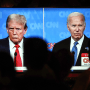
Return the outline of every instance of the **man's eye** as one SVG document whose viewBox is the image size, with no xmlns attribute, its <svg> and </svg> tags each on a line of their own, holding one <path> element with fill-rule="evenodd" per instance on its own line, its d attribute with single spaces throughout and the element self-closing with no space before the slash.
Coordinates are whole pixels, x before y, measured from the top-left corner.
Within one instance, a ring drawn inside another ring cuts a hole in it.
<svg viewBox="0 0 90 90">
<path fill-rule="evenodd" d="M 81 27 L 83 25 L 78 25 Z"/>
<path fill-rule="evenodd" d="M 72 25 L 74 27 L 77 25 Z"/>
<path fill-rule="evenodd" d="M 22 30 L 20 28 L 16 28 L 16 30 Z"/>
<path fill-rule="evenodd" d="M 9 28 L 9 30 L 13 30 L 15 28 Z"/>
</svg>

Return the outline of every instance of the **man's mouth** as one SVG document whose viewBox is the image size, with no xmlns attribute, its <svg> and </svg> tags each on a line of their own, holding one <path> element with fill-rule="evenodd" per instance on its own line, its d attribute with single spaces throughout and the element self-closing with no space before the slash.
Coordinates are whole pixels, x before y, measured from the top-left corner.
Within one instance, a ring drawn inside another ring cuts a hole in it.
<svg viewBox="0 0 90 90">
<path fill-rule="evenodd" d="M 80 35 L 80 33 L 75 33 L 76 36 Z"/>
<path fill-rule="evenodd" d="M 13 37 L 13 39 L 17 39 L 17 37 Z"/>
</svg>

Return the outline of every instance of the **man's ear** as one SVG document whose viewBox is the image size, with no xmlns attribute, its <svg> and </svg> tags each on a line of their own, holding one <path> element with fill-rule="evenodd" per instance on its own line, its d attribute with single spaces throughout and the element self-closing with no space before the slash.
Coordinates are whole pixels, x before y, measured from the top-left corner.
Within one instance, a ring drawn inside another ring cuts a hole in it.
<svg viewBox="0 0 90 90">
<path fill-rule="evenodd" d="M 67 28 L 69 32 L 69 24 L 67 22 Z"/>
<path fill-rule="evenodd" d="M 8 34 L 9 31 L 9 30 L 10 29 L 6 28 Z"/>
<path fill-rule="evenodd" d="M 86 21 L 84 24 L 84 31 L 86 27 Z"/>
<path fill-rule="evenodd" d="M 27 28 L 25 28 L 24 31 L 24 36 L 26 34 L 27 30 Z"/>
</svg>

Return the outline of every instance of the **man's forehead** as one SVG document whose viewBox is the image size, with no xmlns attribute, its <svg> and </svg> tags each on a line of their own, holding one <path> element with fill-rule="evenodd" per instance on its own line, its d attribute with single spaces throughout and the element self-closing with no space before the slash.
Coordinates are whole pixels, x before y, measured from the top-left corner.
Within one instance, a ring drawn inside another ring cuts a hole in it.
<svg viewBox="0 0 90 90">
<path fill-rule="evenodd" d="M 80 20 L 84 21 L 84 17 L 81 15 L 77 16 L 70 16 L 69 18 L 69 22 L 71 20 L 75 21 L 76 20 Z"/>
<path fill-rule="evenodd" d="M 23 21 L 13 20 L 11 20 L 7 23 L 10 24 L 15 23 L 19 25 L 23 25 L 25 24 L 21 22 Z"/>
<path fill-rule="evenodd" d="M 69 19 L 69 23 L 84 23 L 84 19 L 82 18 L 76 18 L 78 17 L 74 18 L 73 17 Z"/>
<path fill-rule="evenodd" d="M 19 26 L 20 27 L 25 25 L 21 23 L 13 20 L 12 19 L 9 23 L 8 21 L 8 26 Z"/>
</svg>

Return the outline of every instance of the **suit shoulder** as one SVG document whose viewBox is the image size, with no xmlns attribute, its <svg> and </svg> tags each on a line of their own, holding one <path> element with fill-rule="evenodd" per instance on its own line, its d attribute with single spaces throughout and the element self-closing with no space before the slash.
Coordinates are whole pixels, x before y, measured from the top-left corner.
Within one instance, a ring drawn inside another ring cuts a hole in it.
<svg viewBox="0 0 90 90">
<path fill-rule="evenodd" d="M 5 49 L 4 50 L 8 48 L 9 48 L 9 42 L 8 38 L 3 38 L 5 39 L 0 39 L 0 50 L 3 49 L 1 50 Z"/>
<path fill-rule="evenodd" d="M 63 44 L 67 44 L 70 40 L 70 38 L 70 37 L 63 40 L 56 43 L 55 42 L 55 46 L 57 46 Z"/>
<path fill-rule="evenodd" d="M 4 43 L 9 40 L 7 39 L 9 38 L 3 38 L 5 39 L 0 39 L 0 44 L 3 43 Z"/>
<path fill-rule="evenodd" d="M 53 52 L 54 50 L 55 52 L 59 50 L 59 49 L 66 48 L 66 46 L 70 44 L 70 42 L 71 38 L 70 37 L 63 40 L 56 43 L 55 44 L 53 48 Z"/>
<path fill-rule="evenodd" d="M 86 40 L 90 40 L 90 38 L 88 38 L 88 37 L 84 35 L 84 39 Z"/>
</svg>

